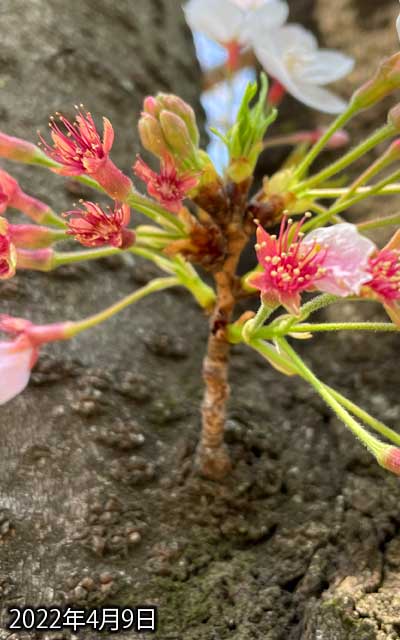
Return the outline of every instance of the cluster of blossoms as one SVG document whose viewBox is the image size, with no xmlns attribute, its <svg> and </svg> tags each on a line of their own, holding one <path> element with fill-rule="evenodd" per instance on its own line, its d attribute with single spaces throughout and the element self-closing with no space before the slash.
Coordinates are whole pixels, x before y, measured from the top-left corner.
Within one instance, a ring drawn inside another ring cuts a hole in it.
<svg viewBox="0 0 400 640">
<path fill-rule="evenodd" d="M 185 7 L 186 20 L 194 33 L 200 32 L 226 49 L 228 57 L 228 65 L 233 72 L 237 69 L 241 52 L 251 49 L 265 70 L 273 78 L 288 92 L 306 105 L 328 113 L 339 113 L 345 108 L 345 102 L 323 86 L 342 78 L 352 70 L 354 62 L 352 58 L 337 51 L 320 49 L 313 34 L 298 24 L 286 24 L 289 13 L 288 4 L 281 0 L 220 0 L 216 3 L 212 0 L 190 0 Z M 278 88 L 275 84 L 274 93 L 278 95 Z"/>
<path fill-rule="evenodd" d="M 212 133 L 214 128 L 225 130 L 235 122 L 243 91 L 243 86 L 256 78 L 255 66 L 257 61 L 274 80 L 268 96 L 269 104 L 278 104 L 287 92 L 306 105 L 327 113 L 340 113 L 345 107 L 345 101 L 324 86 L 345 76 L 352 70 L 354 63 L 352 58 L 337 51 L 319 48 L 315 36 L 301 25 L 288 23 L 289 8 L 285 0 L 189 0 L 184 8 L 187 22 L 192 31 L 200 64 L 206 74 L 206 89 L 202 95 L 202 104 L 206 113 L 211 139 L 208 151 L 219 168 L 227 164 L 227 155 L 223 147 Z M 210 88 L 208 76 L 213 77 L 222 64 L 228 73 L 223 73 Z"/>
<path fill-rule="evenodd" d="M 380 249 L 363 231 L 400 223 L 400 214 L 356 224 L 344 221 L 339 215 L 370 195 L 400 194 L 400 171 L 371 184 L 371 179 L 400 159 L 398 138 L 349 185 L 334 189 L 328 181 L 379 144 L 400 134 L 400 106 L 391 109 L 386 125 L 316 174 L 309 175 L 310 167 L 324 147 L 339 149 L 349 138 L 342 128 L 350 118 L 400 88 L 400 53 L 384 61 L 372 79 L 354 93 L 348 105 L 320 86 L 349 72 L 353 62 L 342 54 L 318 49 L 314 36 L 298 25 L 285 25 L 289 9 L 283 0 L 190 0 L 184 9 L 191 28 L 215 39 L 226 49 L 230 73 L 238 68 L 240 56 L 251 48 L 275 81 L 270 92 L 266 77 L 243 88 L 234 123 L 216 132 L 226 151 L 228 165 L 219 173 L 209 154 L 201 149 L 194 110 L 177 96 L 162 93 L 145 99 L 138 127 L 141 143 L 159 165 L 158 172 L 138 156 L 133 163 L 133 174 L 146 185 L 148 195 L 141 194 L 110 158 L 115 133 L 109 120 L 104 118 L 101 136 L 91 114 L 79 109 L 73 123 L 60 113 L 50 120 L 51 142 L 40 136 L 40 147 L 0 132 L 0 158 L 44 166 L 59 175 L 71 176 L 108 196 L 114 203 L 107 208 L 93 201 L 81 201 L 81 206 L 57 215 L 48 205 L 25 193 L 14 178 L 0 168 L 0 280 L 7 280 L 23 269 L 48 271 L 69 263 L 97 259 L 127 250 L 155 263 L 167 275 L 153 280 L 110 307 L 80 321 L 37 325 L 25 319 L 0 315 L 0 331 L 8 337 L 0 343 L 0 405 L 8 401 L 25 389 L 42 344 L 56 340 L 66 340 L 100 323 L 151 293 L 177 285 L 184 286 L 211 317 L 208 345 L 203 368 L 205 391 L 202 407 L 202 429 L 197 458 L 201 471 L 212 478 L 222 477 L 231 466 L 223 438 L 228 396 L 228 367 L 230 344 L 241 343 L 259 352 L 271 365 L 286 375 L 298 375 L 308 382 L 383 466 L 400 475 L 400 450 L 372 436 L 370 428 L 399 446 L 400 436 L 319 380 L 294 351 L 286 338 L 307 337 L 324 330 L 349 330 L 400 331 L 400 231 L 395 232 L 386 246 Z M 252 189 L 257 159 L 269 142 L 265 134 L 277 115 L 276 104 L 283 88 L 310 105 L 331 112 L 343 111 L 327 130 L 293 132 L 288 138 L 295 148 L 283 167 L 264 179 L 258 191 Z M 334 302 L 366 299 L 380 302 L 392 321 L 379 323 L 306 323 L 312 313 Z M 237 274 L 239 259 L 256 232 L 257 266 L 242 277 Z M 259 297 L 260 305 L 256 314 L 250 309 L 235 318 L 237 301 Z M 31 218 L 30 224 L 12 223 L 7 212 L 14 208 Z M 59 250 L 55 244 L 72 237 L 80 247 L 71 252 Z M 132 208 L 147 217 L 152 224 L 138 226 Z M 210 273 L 214 286 L 205 283 L 195 266 Z M 301 296 L 306 292 L 316 294 L 305 304 Z"/>
</svg>

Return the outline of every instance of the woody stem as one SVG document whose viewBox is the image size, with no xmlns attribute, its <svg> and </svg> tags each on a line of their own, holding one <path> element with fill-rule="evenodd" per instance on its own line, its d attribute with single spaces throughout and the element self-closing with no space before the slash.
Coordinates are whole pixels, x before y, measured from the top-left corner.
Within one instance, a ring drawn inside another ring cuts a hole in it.
<svg viewBox="0 0 400 640">
<path fill-rule="evenodd" d="M 227 257 L 221 269 L 214 273 L 217 291 L 217 301 L 211 318 L 207 352 L 203 362 L 203 378 L 205 386 L 205 391 L 202 406 L 202 430 L 197 452 L 197 465 L 203 475 L 216 480 L 221 479 L 231 470 L 231 461 L 224 443 L 224 433 L 226 418 L 226 407 L 229 397 L 230 390 L 228 376 L 230 345 L 227 338 L 226 329 L 231 319 L 235 304 L 234 287 L 236 268 L 241 253 L 247 241 L 247 236 L 237 222 L 233 222 L 227 226 L 228 248 Z"/>
</svg>

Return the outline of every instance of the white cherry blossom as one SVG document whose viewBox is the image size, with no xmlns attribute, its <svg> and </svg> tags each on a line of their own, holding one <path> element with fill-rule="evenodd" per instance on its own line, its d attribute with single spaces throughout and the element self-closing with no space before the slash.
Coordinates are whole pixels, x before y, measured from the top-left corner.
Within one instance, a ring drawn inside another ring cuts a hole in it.
<svg viewBox="0 0 400 640">
<path fill-rule="evenodd" d="M 400 14 L 397 19 L 396 24 L 397 32 L 400 40 Z"/>
<path fill-rule="evenodd" d="M 263 30 L 261 25 L 255 25 L 251 33 L 251 43 L 258 59 L 267 72 L 282 84 L 289 93 L 305 104 L 326 113 L 340 113 L 346 107 L 346 103 L 331 91 L 322 87 L 341 78 L 352 70 L 354 62 L 352 58 L 337 51 L 326 49 L 319 49 L 317 41 L 313 34 L 300 25 L 294 24 L 288 24 L 267 34 Z"/>
<path fill-rule="evenodd" d="M 288 5 L 281 0 L 189 0 L 184 9 L 186 21 L 193 32 L 201 32 L 213 40 L 223 45 L 227 45 L 236 42 L 244 45 L 248 44 L 249 37 L 255 24 L 260 24 L 265 32 L 276 29 L 285 23 L 288 15 Z"/>
</svg>

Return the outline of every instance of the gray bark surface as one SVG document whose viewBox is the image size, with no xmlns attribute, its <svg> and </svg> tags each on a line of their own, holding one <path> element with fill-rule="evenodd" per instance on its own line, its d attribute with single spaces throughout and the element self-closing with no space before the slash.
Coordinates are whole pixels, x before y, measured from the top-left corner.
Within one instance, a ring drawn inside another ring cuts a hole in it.
<svg viewBox="0 0 400 640">
<path fill-rule="evenodd" d="M 64 344 L 49 345 L 43 351 L 26 392 L 0 409 L 0 599 L 3 611 L 0 639 L 11 637 L 5 627 L 7 606 L 50 604 L 81 606 L 159 604 L 160 640 L 396 640 L 400 629 L 400 520 L 398 479 L 381 470 L 301 381 L 285 379 L 245 349 L 234 348 L 227 439 L 235 464 L 233 475 L 223 485 L 201 480 L 192 473 L 192 459 L 200 428 L 201 366 L 207 335 L 207 319 L 186 294 L 176 291 L 148 298 L 97 329 Z M 98 118 L 105 114 L 114 124 L 117 137 L 112 157 L 127 172 L 139 148 L 135 125 L 144 95 L 160 90 L 173 91 L 197 105 L 199 73 L 178 1 L 172 0 L 51 0 L 2 0 L 0 7 L 0 129 L 36 141 L 36 129 L 46 132 L 48 115 L 58 110 L 73 116 L 73 105 L 83 103 Z M 77 319 L 102 308 L 153 277 L 154 269 L 138 260 L 117 260 L 65 268 L 52 274 L 21 274 L 0 286 L 0 312 L 26 316 L 37 322 Z M 321 377 L 397 428 L 400 421 L 397 336 L 367 337 L 353 334 L 318 338 L 300 349 Z M 338 29 L 332 25 L 332 5 L 319 0 L 312 15 L 313 2 L 291 3 L 296 19 L 314 21 L 330 46 L 341 46 L 357 53 L 363 32 L 353 33 L 361 3 L 338 0 Z M 61 210 L 83 195 L 81 187 L 38 169 L 7 165 L 26 189 Z M 374 33 L 387 33 L 396 10 L 382 2 L 382 11 L 371 14 L 369 44 L 379 50 Z M 367 308 L 371 320 L 383 319 L 376 305 Z M 342 17 L 349 19 L 346 46 Z M 40 637 L 31 632 L 13 638 Z M 288 107 L 295 116 L 297 107 L 293 101 Z"/>
</svg>

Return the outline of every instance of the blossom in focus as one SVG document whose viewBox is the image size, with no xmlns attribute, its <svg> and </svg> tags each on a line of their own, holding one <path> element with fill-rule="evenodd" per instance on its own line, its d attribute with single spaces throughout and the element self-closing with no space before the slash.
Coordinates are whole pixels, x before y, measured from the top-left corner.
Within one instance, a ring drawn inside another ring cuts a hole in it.
<svg viewBox="0 0 400 640">
<path fill-rule="evenodd" d="M 309 247 L 316 246 L 324 247 L 326 252 L 324 261 L 325 275 L 318 283 L 318 289 L 325 292 L 342 297 L 359 294 L 363 285 L 370 280 L 369 265 L 369 259 L 375 250 L 375 246 L 373 242 L 359 233 L 355 225 L 348 223 L 341 223 L 328 227 L 316 229 L 307 234 L 303 241 L 304 245 Z"/>
<path fill-rule="evenodd" d="M 250 285 L 260 290 L 264 303 L 273 306 L 281 304 L 292 314 L 297 315 L 300 308 L 300 293 L 314 288 L 317 281 L 321 279 L 325 273 L 324 264 L 326 250 L 318 245 L 304 246 L 301 236 L 302 221 L 294 226 L 284 217 L 281 224 L 279 236 L 271 235 L 259 225 L 257 229 L 257 239 L 256 250 L 258 261 L 263 270 L 252 275 L 249 281 Z"/>
<path fill-rule="evenodd" d="M 89 247 L 95 247 L 109 245 L 123 249 L 130 246 L 134 243 L 135 237 L 134 232 L 126 228 L 130 220 L 130 210 L 129 206 L 125 204 L 115 203 L 114 209 L 107 212 L 102 209 L 99 204 L 88 201 L 83 202 L 84 209 L 78 209 L 67 212 L 63 215 L 67 218 L 68 229 L 67 233 L 75 237 L 75 239 L 83 245 Z"/>
<path fill-rule="evenodd" d="M 47 155 L 60 164 L 61 168 L 54 168 L 53 171 L 62 175 L 75 175 L 88 174 L 98 181 L 105 191 L 115 199 L 124 200 L 129 194 L 131 190 L 131 181 L 114 164 L 109 157 L 109 153 L 112 147 L 114 139 L 113 127 L 107 118 L 103 118 L 103 138 L 100 137 L 92 116 L 89 112 L 85 114 L 78 112 L 73 124 L 61 114 L 57 114 L 63 130 L 53 116 L 49 121 L 53 146 L 49 145 L 41 136 L 41 142 Z"/>
<path fill-rule="evenodd" d="M 359 234 L 354 225 L 343 223 L 324 229 L 318 229 L 303 237 L 300 231 L 304 220 L 294 226 L 283 217 L 279 237 L 269 235 L 262 227 L 258 227 L 256 248 L 258 260 L 263 270 L 254 274 L 248 283 L 259 289 L 265 302 L 271 304 L 283 304 L 291 314 L 298 314 L 300 306 L 300 294 L 304 291 L 311 291 L 315 289 L 343 297 L 359 293 L 363 284 L 369 280 L 368 265 L 369 258 L 375 248 L 373 243 Z"/>
<path fill-rule="evenodd" d="M 251 32 L 256 24 L 261 24 L 265 34 L 269 31 L 281 26 L 285 23 L 288 15 L 288 7 L 286 3 L 280 0 L 217 0 L 190 0 L 184 7 L 186 20 L 193 33 L 200 33 L 223 46 L 228 52 L 228 62 L 232 69 L 237 67 L 237 59 L 241 46 L 248 44 Z"/>
<path fill-rule="evenodd" d="M 387 246 L 372 256 L 369 261 L 369 268 L 370 278 L 366 285 L 365 292 L 367 296 L 369 292 L 384 305 L 388 314 L 395 323 L 400 325 L 400 230 L 394 236 Z"/>
<path fill-rule="evenodd" d="M 9 227 L 8 223 L 4 218 L 0 218 L 0 280 L 8 279 L 15 275 L 17 256 L 15 247 L 10 236 L 8 227 Z"/>
<path fill-rule="evenodd" d="M 67 338 L 69 323 L 62 323 L 41 326 L 35 325 L 23 319 L 0 315 L 0 331 L 13 337 L 8 341 L 0 341 L 0 405 L 5 403 L 23 391 L 29 381 L 31 370 L 36 362 L 38 357 L 40 345 L 46 342 Z"/>
<path fill-rule="evenodd" d="M 305 104 L 326 113 L 340 113 L 345 109 L 346 103 L 332 92 L 323 86 L 342 78 L 352 70 L 354 62 L 352 58 L 337 51 L 326 49 L 319 49 L 317 41 L 311 32 L 296 24 L 289 24 L 275 30 L 266 37 L 262 25 L 254 24 L 251 34 L 251 43 L 258 59 L 267 72 L 282 84 L 289 93 Z"/>
<path fill-rule="evenodd" d="M 179 175 L 171 157 L 167 156 L 161 162 L 160 174 L 153 171 L 139 156 L 133 167 L 135 174 L 146 184 L 149 195 L 153 197 L 167 209 L 177 214 L 182 206 L 182 201 L 188 194 L 192 190 L 199 184 L 199 177 L 195 174 L 187 172 Z"/>
</svg>

